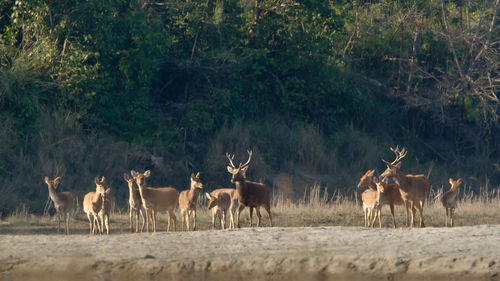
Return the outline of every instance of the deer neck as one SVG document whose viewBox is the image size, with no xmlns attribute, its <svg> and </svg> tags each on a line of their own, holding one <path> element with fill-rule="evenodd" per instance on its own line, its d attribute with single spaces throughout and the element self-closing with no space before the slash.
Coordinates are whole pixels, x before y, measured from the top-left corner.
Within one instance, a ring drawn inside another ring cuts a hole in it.
<svg viewBox="0 0 500 281">
<path fill-rule="evenodd" d="M 236 189 L 238 194 L 240 195 L 244 193 L 245 192 L 247 188 L 247 184 L 246 180 L 241 180 L 243 181 L 236 181 L 235 184 Z"/>
<path fill-rule="evenodd" d="M 49 196 L 50 196 L 52 200 L 55 200 L 59 199 L 59 195 L 56 191 L 54 187 L 55 186 L 48 185 L 49 192 Z"/>
<path fill-rule="evenodd" d="M 93 204 L 98 205 L 103 204 L 103 202 L 101 194 L 97 192 L 95 192 L 95 195 L 94 193 L 92 200 L 93 198 L 92 202 Z"/>
</svg>

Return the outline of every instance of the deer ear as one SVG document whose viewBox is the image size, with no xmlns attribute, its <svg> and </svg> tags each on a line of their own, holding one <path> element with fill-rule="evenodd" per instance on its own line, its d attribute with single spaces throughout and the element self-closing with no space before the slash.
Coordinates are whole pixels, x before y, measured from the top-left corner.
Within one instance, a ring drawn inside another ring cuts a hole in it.
<svg viewBox="0 0 500 281">
<path fill-rule="evenodd" d="M 49 184 L 49 178 L 46 176 L 44 179 L 45 183 Z"/>
<path fill-rule="evenodd" d="M 206 197 L 210 200 L 211 199 L 211 195 L 207 192 L 205 192 Z"/>
<path fill-rule="evenodd" d="M 147 177 L 151 176 L 150 175 L 150 170 L 148 170 L 144 172 L 144 176 Z"/>
<path fill-rule="evenodd" d="M 401 169 L 402 163 L 403 162 L 399 162 L 393 166 L 397 167 L 395 168 Z"/>
<path fill-rule="evenodd" d="M 194 174 L 192 172 L 190 177 L 192 181 L 194 178 Z"/>
<path fill-rule="evenodd" d="M 127 175 L 129 174 L 124 173 L 123 176 L 124 180 L 127 181 L 131 178 Z"/>
<path fill-rule="evenodd" d="M 99 184 L 99 180 L 96 176 L 94 180 L 94 181 L 97 186 Z"/>
<path fill-rule="evenodd" d="M 375 170 L 373 169 L 374 170 L 369 170 L 368 176 L 372 176 L 374 174 Z"/>
<path fill-rule="evenodd" d="M 457 180 L 457 184 L 463 183 L 462 182 L 462 178 L 460 178 Z"/>
<path fill-rule="evenodd" d="M 108 194 L 110 193 L 111 188 L 109 188 L 105 190 L 105 193 Z"/>
<path fill-rule="evenodd" d="M 453 179 L 451 178 L 449 178 L 449 183 L 452 184 L 453 184 Z"/>
<path fill-rule="evenodd" d="M 130 172 L 133 178 L 134 177 L 137 175 L 137 172 L 133 170 L 130 171 L 132 172 Z"/>
<path fill-rule="evenodd" d="M 54 181 L 56 183 L 60 181 L 61 177 L 62 176 L 59 176 L 55 178 Z"/>
<path fill-rule="evenodd" d="M 232 174 L 234 174 L 234 170 L 231 166 L 227 166 L 227 171 Z"/>
<path fill-rule="evenodd" d="M 198 179 L 199 179 L 200 175 L 200 171 L 199 173 L 198 171 L 195 177 Z"/>
<path fill-rule="evenodd" d="M 104 182 L 105 181 L 105 177 L 103 176 L 102 175 L 101 182 Z"/>
<path fill-rule="evenodd" d="M 245 175 L 248 168 L 248 166 L 241 168 L 240 170 L 243 175 Z"/>
</svg>

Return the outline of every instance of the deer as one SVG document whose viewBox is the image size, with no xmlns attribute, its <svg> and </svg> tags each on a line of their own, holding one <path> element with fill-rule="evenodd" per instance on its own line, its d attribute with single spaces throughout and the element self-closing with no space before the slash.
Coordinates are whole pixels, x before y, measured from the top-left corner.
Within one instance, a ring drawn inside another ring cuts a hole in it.
<svg viewBox="0 0 500 281">
<path fill-rule="evenodd" d="M 231 157 L 226 151 L 226 157 L 228 158 L 230 166 L 227 166 L 227 170 L 232 176 L 231 181 L 235 186 L 237 191 L 239 204 L 236 219 L 236 227 L 240 228 L 239 219 L 240 214 L 243 209 L 248 206 L 250 209 L 250 228 L 252 225 L 252 209 L 254 207 L 258 218 L 257 227 L 259 227 L 261 223 L 261 216 L 259 208 L 263 206 L 268 214 L 271 228 L 272 226 L 272 218 L 270 208 L 269 188 L 263 183 L 258 183 L 247 180 L 245 174 L 252 157 L 252 151 L 248 151 L 249 157 L 245 164 L 240 163 L 237 169 L 232 162 L 234 155 Z"/>
<path fill-rule="evenodd" d="M 109 215 L 111 208 L 111 203 L 109 199 L 110 188 L 107 188 L 102 194 L 101 192 L 102 201 L 102 205 L 100 210 L 98 214 L 99 217 L 101 222 L 101 234 L 104 233 L 104 225 L 106 228 L 106 234 L 109 235 L 110 228 L 109 227 Z"/>
<path fill-rule="evenodd" d="M 448 221 L 450 221 L 450 227 L 453 227 L 454 223 L 454 211 L 457 205 L 458 199 L 458 186 L 462 183 L 462 179 L 460 178 L 456 180 L 449 178 L 449 182 L 451 186 L 449 191 L 445 192 L 441 198 L 441 201 L 446 210 L 446 214 L 445 227 L 449 226 L 448 225 Z"/>
<path fill-rule="evenodd" d="M 135 180 L 139 190 L 143 206 L 145 210 L 146 224 L 146 231 L 149 231 L 149 221 L 151 218 L 152 232 L 157 232 L 156 223 L 156 212 L 167 212 L 169 217 L 168 222 L 167 231 L 170 231 L 171 222 L 173 225 L 174 231 L 176 231 L 176 219 L 174 211 L 178 203 L 179 193 L 175 188 L 169 187 L 161 187 L 155 188 L 146 186 L 146 178 L 150 176 L 150 171 L 148 170 L 143 173 L 140 173 L 133 170 L 130 173 Z"/>
<path fill-rule="evenodd" d="M 133 220 L 134 214 L 136 218 L 135 228 L 135 232 L 139 232 L 139 216 L 143 217 L 142 218 L 142 223 L 141 232 L 145 231 L 144 230 L 145 224 L 145 219 L 144 215 L 145 211 L 143 207 L 139 189 L 134 187 L 135 183 L 134 178 L 130 177 L 128 174 L 124 173 L 124 179 L 127 183 L 129 190 L 129 218 L 130 232 L 134 233 Z"/>
<path fill-rule="evenodd" d="M 100 181 L 97 177 L 94 180 L 96 187 L 96 192 L 89 192 L 84 196 L 83 203 L 83 210 L 86 214 L 89 221 L 90 235 L 94 235 L 97 233 L 102 233 L 100 226 L 99 219 L 98 217 L 103 205 L 103 198 L 102 194 L 106 192 L 104 185 L 105 177 L 103 176 Z"/>
<path fill-rule="evenodd" d="M 56 177 L 54 180 L 50 180 L 47 176 L 44 179 L 47 185 L 48 185 L 49 195 L 54 204 L 56 211 L 58 219 L 58 233 L 60 229 L 61 216 L 64 216 L 65 224 L 65 231 L 66 235 L 70 235 L 69 224 L 70 214 L 74 211 L 74 202 L 75 204 L 74 198 L 71 192 L 57 192 L 56 188 L 61 178 L 60 176 Z"/>
<path fill-rule="evenodd" d="M 232 190 L 237 191 L 233 189 L 227 189 L 230 191 L 226 193 L 224 189 L 216 189 L 210 193 L 206 192 L 205 194 L 209 201 L 208 204 L 208 209 L 211 210 L 212 218 L 212 230 L 215 229 L 215 216 L 219 217 L 221 229 L 225 229 L 226 218 L 228 211 L 231 212 L 231 204 L 232 202 L 230 192 Z"/>
<path fill-rule="evenodd" d="M 361 194 L 361 198 L 363 206 L 364 216 L 364 226 L 369 227 L 372 216 L 377 214 L 373 214 L 374 207 L 374 203 L 376 198 L 376 186 L 374 186 L 372 181 L 372 177 L 375 171 L 376 170 L 369 170 L 361 177 L 357 187 L 360 188 L 366 186 L 370 187 Z M 379 222 L 380 224 L 380 217 Z"/>
<path fill-rule="evenodd" d="M 199 172 L 195 175 L 191 174 L 190 181 L 190 189 L 188 190 L 181 191 L 178 198 L 179 202 L 179 206 L 181 211 L 182 221 L 182 230 L 184 230 L 184 224 L 186 224 L 187 231 L 190 231 L 190 218 L 193 217 L 193 231 L 197 230 L 196 229 L 196 207 L 198 198 L 200 193 L 203 188 L 203 184 L 200 180 L 200 176 Z"/>
<path fill-rule="evenodd" d="M 419 227 L 425 227 L 423 216 L 423 209 L 425 204 L 426 194 L 429 187 L 429 182 L 426 176 L 422 174 L 416 175 L 408 174 L 404 174 L 400 171 L 401 165 L 401 160 L 405 157 L 407 153 L 405 149 L 399 150 L 398 146 L 395 148 L 390 148 L 396 156 L 394 161 L 390 162 L 383 159 L 382 160 L 387 166 L 386 170 L 380 175 L 380 178 L 392 178 L 399 187 L 402 198 L 408 211 L 411 210 L 411 227 L 415 227 L 415 221 L 414 221 L 416 210 L 414 209 L 419 209 L 420 216 Z"/>
<path fill-rule="evenodd" d="M 397 227 L 395 219 L 394 210 L 394 205 L 404 205 L 404 201 L 402 197 L 401 192 L 397 184 L 387 184 L 380 180 L 374 177 L 373 182 L 376 186 L 377 190 L 376 197 L 374 205 L 375 212 L 379 211 L 378 212 L 379 220 L 380 225 L 380 211 L 382 206 L 387 204 L 390 206 L 391 214 L 392 218 L 393 228 Z M 407 208 L 407 222 L 409 218 L 409 213 Z M 373 219 L 372 226 L 374 225 L 375 219 Z"/>
</svg>

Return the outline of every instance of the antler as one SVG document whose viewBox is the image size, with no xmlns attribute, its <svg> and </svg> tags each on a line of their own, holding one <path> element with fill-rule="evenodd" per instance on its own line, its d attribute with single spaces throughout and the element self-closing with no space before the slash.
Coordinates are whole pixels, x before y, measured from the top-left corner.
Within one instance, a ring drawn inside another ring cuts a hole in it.
<svg viewBox="0 0 500 281">
<path fill-rule="evenodd" d="M 396 146 L 396 148 L 392 148 L 391 146 L 390 150 L 395 154 L 396 157 L 394 158 L 396 159 L 391 162 L 389 162 L 383 159 L 382 160 L 384 163 L 394 165 L 396 164 L 402 159 L 406 156 L 407 152 L 405 148 L 403 146 L 402 150 L 399 150 L 399 146 Z"/>
<path fill-rule="evenodd" d="M 232 168 L 236 168 L 235 165 L 234 165 L 232 160 L 234 159 L 234 153 L 232 156 L 228 155 L 230 154 L 226 152 L 226 156 L 228 159 Z"/>
<path fill-rule="evenodd" d="M 251 150 L 247 150 L 247 152 L 249 155 L 249 157 L 246 163 L 242 165 L 240 163 L 242 169 L 243 168 L 244 168 L 249 165 L 249 164 L 251 160 L 252 155 L 252 151 Z"/>
</svg>

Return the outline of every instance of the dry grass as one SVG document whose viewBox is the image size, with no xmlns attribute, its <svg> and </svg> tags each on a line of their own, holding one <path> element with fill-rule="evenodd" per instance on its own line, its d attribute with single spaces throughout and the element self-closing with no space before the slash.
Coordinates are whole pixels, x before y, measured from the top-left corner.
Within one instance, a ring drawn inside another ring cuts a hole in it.
<svg viewBox="0 0 500 281">
<path fill-rule="evenodd" d="M 272 211 L 274 225 L 283 227 L 341 225 L 342 226 L 363 226 L 363 212 L 360 203 L 339 194 L 328 194 L 327 189 L 317 185 L 307 189 L 301 199 L 294 201 L 288 200 L 279 195 L 274 197 Z M 485 224 L 500 224 L 500 215 L 497 211 L 500 206 L 500 197 L 499 190 L 483 190 L 477 195 L 467 189 L 461 192 L 460 201 L 455 214 L 455 226 L 465 226 Z M 57 217 L 46 215 L 41 216 L 30 214 L 28 207 L 24 205 L 0 222 L 0 233 L 5 234 L 9 233 L 26 234 L 40 233 L 49 234 L 57 232 Z M 440 227 L 444 225 L 445 210 L 438 199 L 443 192 L 443 188 L 430 192 L 424 214 L 426 226 Z M 112 233 L 124 233 L 129 231 L 128 216 L 128 211 L 114 206 L 110 221 Z M 197 224 L 199 230 L 211 229 L 211 213 L 206 207 L 206 202 L 204 198 L 200 198 L 198 210 Z M 73 217 L 71 223 L 71 232 L 84 234 L 88 232 L 88 220 L 80 209 Z M 396 206 L 395 210 L 398 227 L 404 227 L 405 219 L 405 211 L 403 206 Z M 390 211 L 388 206 L 384 206 L 382 210 L 383 227 L 391 227 Z M 248 209 L 244 209 L 240 219 L 241 225 L 246 228 L 249 224 L 249 216 Z M 167 222 L 165 214 L 160 214 L 158 223 L 160 231 L 165 231 Z M 262 208 L 262 221 L 264 227 L 269 225 L 267 214 Z M 181 230 L 180 214 L 177 214 L 177 231 Z M 253 223 L 256 224 L 256 215 L 254 214 Z"/>
</svg>

